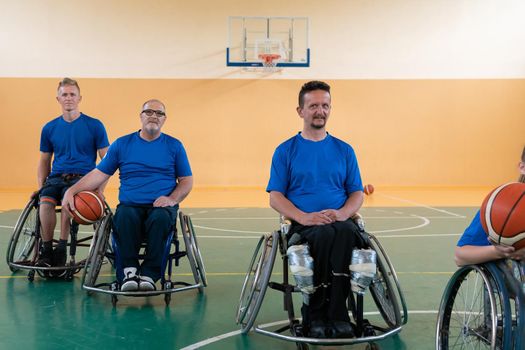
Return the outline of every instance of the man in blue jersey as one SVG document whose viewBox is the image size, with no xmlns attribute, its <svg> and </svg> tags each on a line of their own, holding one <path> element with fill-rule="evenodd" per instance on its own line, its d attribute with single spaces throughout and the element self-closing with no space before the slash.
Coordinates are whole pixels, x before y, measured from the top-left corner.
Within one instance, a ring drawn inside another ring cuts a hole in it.
<svg viewBox="0 0 525 350">
<path fill-rule="evenodd" d="M 473 264 L 477 264 L 493 260 L 508 258 L 518 260 L 525 260 L 525 248 L 517 250 L 512 246 L 498 245 L 494 245 L 489 241 L 488 236 L 482 226 L 480 218 L 480 211 L 478 210 L 471 223 L 460 238 L 455 249 L 455 261 L 458 266 Z M 519 182 L 525 182 L 525 147 L 522 152 L 521 161 L 518 166 L 520 174 Z"/>
<path fill-rule="evenodd" d="M 148 291 L 155 290 L 155 282 L 161 277 L 162 269 L 161 265 L 164 245 L 168 236 L 176 222 L 179 203 L 188 195 L 192 188 L 193 180 L 191 169 L 184 147 L 180 141 L 160 131 L 167 118 L 165 106 L 161 101 L 153 99 L 144 103 L 140 115 L 142 127 L 139 131 L 119 138 L 110 147 L 106 156 L 97 167 L 66 192 L 63 203 L 70 210 L 74 210 L 73 195 L 83 190 L 92 190 L 97 188 L 119 169 L 120 177 L 119 203 L 114 218 L 114 231 L 120 250 L 124 276 L 121 291 Z M 145 240 L 147 245 L 146 256 L 141 266 L 138 257 L 141 242 Z"/>
<path fill-rule="evenodd" d="M 78 83 L 74 80 L 65 77 L 59 84 L 56 98 L 62 108 L 62 115 L 47 123 L 42 130 L 40 144 L 41 155 L 39 160 L 37 174 L 38 186 L 40 190 L 40 207 L 39 211 L 41 226 L 42 245 L 37 266 L 63 266 L 66 262 L 66 246 L 70 229 L 70 215 L 63 209 L 61 213 L 60 238 L 54 250 L 52 246 L 53 234 L 56 224 L 55 208 L 60 202 L 66 190 L 88 172 L 95 168 L 97 153 L 103 159 L 109 145 L 108 139 L 105 128 L 101 122 L 80 112 L 79 105 L 82 99 Z"/>
<path fill-rule="evenodd" d="M 292 220 L 291 233 L 297 233 L 301 239 L 297 243 L 307 243 L 314 261 L 314 282 L 316 290 L 302 307 L 303 323 L 310 337 L 320 338 L 335 337 L 342 338 L 354 336 L 348 313 L 346 303 L 350 288 L 349 267 L 353 248 L 358 244 L 356 237 L 358 228 L 351 219 L 361 206 L 363 201 L 363 188 L 356 156 L 351 146 L 326 132 L 326 125 L 331 109 L 330 85 L 319 81 L 312 81 L 303 85 L 299 95 L 298 116 L 303 119 L 303 130 L 277 147 L 272 159 L 271 173 L 267 190 L 270 195 L 270 205 L 282 215 Z"/>
</svg>

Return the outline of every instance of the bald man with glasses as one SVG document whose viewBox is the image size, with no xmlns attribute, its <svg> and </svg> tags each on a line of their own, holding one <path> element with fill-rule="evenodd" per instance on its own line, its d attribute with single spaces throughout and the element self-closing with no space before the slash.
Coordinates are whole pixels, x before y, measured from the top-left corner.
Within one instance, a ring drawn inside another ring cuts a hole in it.
<svg viewBox="0 0 525 350">
<path fill-rule="evenodd" d="M 122 291 L 150 291 L 156 289 L 155 282 L 161 278 L 163 248 L 167 238 L 176 222 L 179 204 L 191 191 L 193 184 L 192 171 L 183 145 L 179 140 L 160 132 L 167 118 L 165 106 L 161 101 L 153 99 L 145 102 L 140 113 L 142 128 L 138 131 L 117 139 L 110 147 L 106 156 L 93 171 L 89 173 L 65 193 L 63 203 L 67 210 L 74 210 L 73 196 L 81 190 L 95 190 L 119 169 L 120 177 L 119 203 L 114 218 L 115 235 L 120 251 L 121 265 L 123 269 Z M 147 246 L 145 259 L 140 266 L 138 257 L 141 241 L 146 241 Z"/>
</svg>

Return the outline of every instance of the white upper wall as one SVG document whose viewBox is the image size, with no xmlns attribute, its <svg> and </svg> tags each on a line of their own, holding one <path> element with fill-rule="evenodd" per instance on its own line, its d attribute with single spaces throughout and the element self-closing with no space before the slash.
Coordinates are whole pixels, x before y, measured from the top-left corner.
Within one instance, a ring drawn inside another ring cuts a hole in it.
<svg viewBox="0 0 525 350">
<path fill-rule="evenodd" d="M 294 0 L 239 1 L 235 0 L 142 0 L 124 1 L 98 0 L 82 1 L 60 0 L 30 0 L 18 1 L 2 0 L 0 16 L 0 77 L 61 77 L 65 76 L 103 78 L 252 78 L 261 76 L 224 65 L 228 16 L 307 16 L 310 20 L 311 67 L 286 69 L 266 77 L 272 78 L 307 79 L 311 78 L 334 79 L 525 78 L 525 0 L 330 0 L 326 1 Z"/>
</svg>

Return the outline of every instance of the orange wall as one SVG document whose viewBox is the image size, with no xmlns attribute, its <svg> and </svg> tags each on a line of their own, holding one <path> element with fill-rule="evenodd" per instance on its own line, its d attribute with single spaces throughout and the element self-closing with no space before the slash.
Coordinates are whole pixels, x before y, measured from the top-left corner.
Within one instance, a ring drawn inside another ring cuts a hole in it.
<svg viewBox="0 0 525 350">
<path fill-rule="evenodd" d="M 355 146 L 365 181 L 381 186 L 490 186 L 516 177 L 515 166 L 525 141 L 525 79 L 503 80 L 331 80 L 333 109 L 328 131 Z M 111 141 L 140 127 L 138 115 L 142 102 L 150 98 L 159 98 L 167 104 L 168 117 L 164 131 L 180 139 L 186 146 L 194 172 L 196 186 L 266 186 L 272 152 L 278 144 L 301 129 L 302 122 L 295 112 L 297 94 L 303 80 L 153 79 L 79 79 L 83 97 L 80 109 L 86 114 L 97 117 L 105 123 Z M 0 188 L 26 188 L 35 186 L 40 132 L 43 125 L 61 112 L 55 100 L 56 85 L 60 79 L 0 78 L 0 145 L 3 170 L 0 174 Z M 114 180 L 109 187 L 119 186 Z"/>
</svg>

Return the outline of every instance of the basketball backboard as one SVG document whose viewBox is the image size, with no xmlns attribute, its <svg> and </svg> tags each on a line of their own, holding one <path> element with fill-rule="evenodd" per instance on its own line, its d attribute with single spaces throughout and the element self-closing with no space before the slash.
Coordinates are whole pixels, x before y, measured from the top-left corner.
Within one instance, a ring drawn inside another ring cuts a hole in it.
<svg viewBox="0 0 525 350">
<path fill-rule="evenodd" d="M 308 39 L 308 17 L 229 17 L 228 24 L 228 45 L 226 51 L 227 66 L 242 67 L 263 67 L 264 57 L 269 55 L 278 56 L 276 67 L 310 67 L 310 55 Z"/>
</svg>

